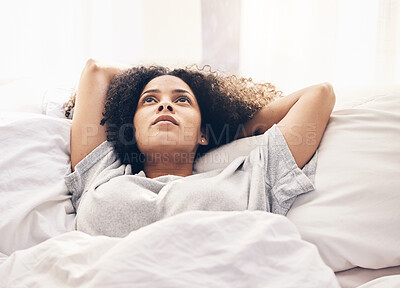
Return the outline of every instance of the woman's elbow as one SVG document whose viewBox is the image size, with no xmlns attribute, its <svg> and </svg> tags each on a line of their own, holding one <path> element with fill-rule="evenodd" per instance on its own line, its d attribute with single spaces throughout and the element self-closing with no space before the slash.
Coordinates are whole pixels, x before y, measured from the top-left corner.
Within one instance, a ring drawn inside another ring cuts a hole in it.
<svg viewBox="0 0 400 288">
<path fill-rule="evenodd" d="M 84 68 L 85 72 L 94 72 L 99 71 L 100 66 L 98 61 L 92 58 L 89 58 L 86 62 L 86 63 Z"/>
<path fill-rule="evenodd" d="M 332 98 L 334 99 L 336 98 L 334 90 L 332 84 L 328 82 L 325 82 L 321 84 L 327 94 L 328 95 Z"/>
<path fill-rule="evenodd" d="M 320 84 L 321 94 L 324 98 L 324 102 L 330 106 L 332 112 L 334 105 L 335 107 L 336 100 L 336 96 L 332 85 L 328 82 L 324 82 Z"/>
</svg>

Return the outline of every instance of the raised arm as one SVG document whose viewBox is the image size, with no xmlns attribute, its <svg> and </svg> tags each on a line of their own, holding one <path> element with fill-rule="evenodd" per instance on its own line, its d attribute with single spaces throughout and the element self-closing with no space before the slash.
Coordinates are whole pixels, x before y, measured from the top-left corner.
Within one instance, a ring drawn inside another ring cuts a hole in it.
<svg viewBox="0 0 400 288">
<path fill-rule="evenodd" d="M 275 101 L 258 111 L 254 118 L 247 122 L 244 127 L 244 131 L 239 137 L 246 137 L 255 134 L 260 134 L 265 132 L 275 124 L 279 127 L 299 168 L 303 168 L 315 152 L 318 147 L 330 116 L 336 101 L 334 92 L 330 83 L 322 83 L 305 88 Z"/>
<path fill-rule="evenodd" d="M 102 64 L 90 58 L 84 68 L 81 75 L 78 86 L 74 112 L 71 129 L 71 161 L 72 171 L 74 171 L 76 165 L 87 155 L 103 142 L 107 139 L 105 126 L 100 125 L 106 97 L 106 93 L 111 80 L 114 76 L 122 72 L 129 67 L 118 67 Z"/>
</svg>

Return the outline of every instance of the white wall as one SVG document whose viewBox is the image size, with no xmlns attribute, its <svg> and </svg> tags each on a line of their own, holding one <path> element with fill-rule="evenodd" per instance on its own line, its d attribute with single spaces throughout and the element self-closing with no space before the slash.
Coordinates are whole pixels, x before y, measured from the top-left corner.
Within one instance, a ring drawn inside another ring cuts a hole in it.
<svg viewBox="0 0 400 288">
<path fill-rule="evenodd" d="M 59 79 L 69 79 L 66 81 L 76 81 L 87 58 L 98 58 L 104 61 L 132 64 L 144 64 L 155 63 L 163 65 L 183 65 L 201 62 L 202 54 L 200 0 L 172 0 L 168 1 L 158 0 L 112 0 L 16 0 L 14 1 L 0 1 L 0 24 L 2 43 L 0 47 L 0 78 L 37 75 L 46 75 Z"/>
<path fill-rule="evenodd" d="M 242 2 L 242 9 L 241 74 L 246 75 L 254 75 L 254 79 L 261 79 L 273 82 L 280 88 L 286 91 L 294 91 L 319 82 L 328 81 L 337 86 L 349 86 L 382 85 L 396 83 L 400 83 L 400 0 L 279 0 L 249 0 Z"/>
<path fill-rule="evenodd" d="M 383 85 L 400 84 L 400 0 L 199 0 L 0 0 L 0 79 L 28 75 L 47 75 L 51 78 L 64 79 L 75 83 L 86 60 L 90 57 L 112 62 L 120 62 L 128 64 L 158 64 L 172 66 L 184 66 L 188 64 L 211 64 L 212 68 L 224 70 L 257 80 L 271 82 L 286 94 L 319 82 L 328 81 L 338 87 L 349 86 Z"/>
</svg>

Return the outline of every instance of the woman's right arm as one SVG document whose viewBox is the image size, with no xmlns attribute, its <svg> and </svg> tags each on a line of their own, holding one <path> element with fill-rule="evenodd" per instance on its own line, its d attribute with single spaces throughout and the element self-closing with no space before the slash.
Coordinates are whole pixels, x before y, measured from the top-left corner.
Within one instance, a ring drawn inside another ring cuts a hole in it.
<svg viewBox="0 0 400 288">
<path fill-rule="evenodd" d="M 90 58 L 86 63 L 81 75 L 78 86 L 74 111 L 71 129 L 71 160 L 72 172 L 77 164 L 99 145 L 107 139 L 105 126 L 100 125 L 100 122 L 103 117 L 103 113 L 107 90 L 111 80 L 115 76 L 130 67 L 122 67 L 108 66 L 100 63 Z"/>
</svg>

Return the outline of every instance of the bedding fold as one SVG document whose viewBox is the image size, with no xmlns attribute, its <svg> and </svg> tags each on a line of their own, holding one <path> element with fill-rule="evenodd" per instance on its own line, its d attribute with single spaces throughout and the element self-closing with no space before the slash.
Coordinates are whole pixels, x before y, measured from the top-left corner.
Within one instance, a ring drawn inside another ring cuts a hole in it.
<svg viewBox="0 0 400 288">
<path fill-rule="evenodd" d="M 0 283 L 5 287 L 133 287 L 211 287 L 281 287 L 335 288 L 339 287 L 333 272 L 322 260 L 315 246 L 302 240 L 295 226 L 283 216 L 259 211 L 225 212 L 190 211 L 162 220 L 132 232 L 126 238 L 116 238 L 104 236 L 91 236 L 78 231 L 69 232 L 55 237 L 29 249 L 17 251 L 0 266 Z"/>
</svg>

